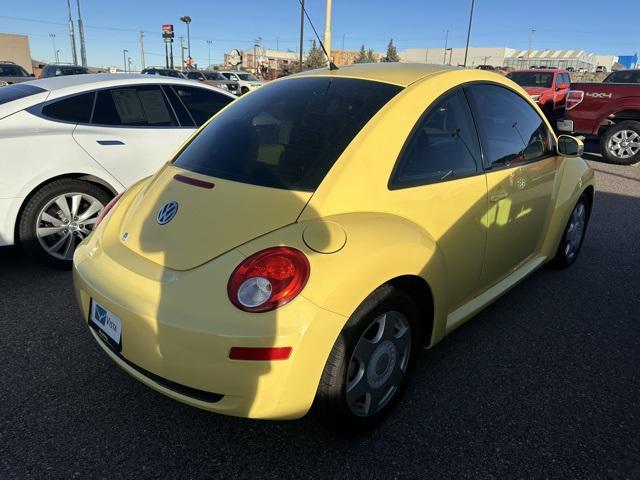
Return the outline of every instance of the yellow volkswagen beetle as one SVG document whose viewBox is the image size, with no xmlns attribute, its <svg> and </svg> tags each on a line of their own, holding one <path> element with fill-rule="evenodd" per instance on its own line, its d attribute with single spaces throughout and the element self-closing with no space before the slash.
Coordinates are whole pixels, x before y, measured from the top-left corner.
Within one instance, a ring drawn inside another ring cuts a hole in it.
<svg viewBox="0 0 640 480">
<path fill-rule="evenodd" d="M 96 341 L 118 366 L 146 385 L 177 400 L 218 413 L 264 419 L 293 419 L 304 415 L 314 403 L 329 419 L 352 428 L 370 425 L 388 413 L 400 396 L 419 348 L 435 346 L 443 337 L 549 260 L 567 266 L 578 256 L 593 203 L 594 174 L 581 158 L 582 142 L 567 136 L 556 137 L 541 112 L 518 85 L 491 72 L 409 64 L 374 64 L 313 71 L 275 81 L 229 105 L 192 137 L 156 175 L 137 184 L 107 206 L 91 236 L 77 249 L 74 259 L 74 280 L 78 303 Z"/>
</svg>

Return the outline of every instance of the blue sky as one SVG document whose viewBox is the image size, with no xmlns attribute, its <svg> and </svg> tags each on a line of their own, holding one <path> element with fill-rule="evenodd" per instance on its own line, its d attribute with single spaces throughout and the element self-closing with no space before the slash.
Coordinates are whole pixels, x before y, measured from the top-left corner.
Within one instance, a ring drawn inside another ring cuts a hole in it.
<svg viewBox="0 0 640 480">
<path fill-rule="evenodd" d="M 204 66 L 209 58 L 206 40 L 213 40 L 212 63 L 221 62 L 223 53 L 233 48 L 249 48 L 256 37 L 262 37 L 264 47 L 297 50 L 300 8 L 297 0 L 153 0 L 81 0 L 89 64 L 97 66 L 122 65 L 123 49 L 128 49 L 134 65 L 140 65 L 139 30 L 145 31 L 146 64 L 164 64 L 164 49 L 159 30 L 163 23 L 174 23 L 177 36 L 187 34 L 179 16 L 191 15 L 192 53 L 196 61 Z M 476 0 L 471 46 L 505 46 L 527 49 L 531 27 L 536 29 L 534 48 L 567 49 L 584 49 L 600 54 L 631 54 L 638 50 L 640 38 L 636 15 L 615 15 L 615 23 L 605 12 L 616 5 L 630 5 L 630 1 L 562 0 Z M 377 51 L 384 51 L 389 38 L 393 38 L 399 50 L 416 47 L 442 47 L 448 29 L 450 46 L 464 46 L 465 41 L 470 0 L 333 0 L 333 49 L 343 47 L 357 50 L 363 43 Z M 0 32 L 29 34 L 32 57 L 50 62 L 54 56 L 50 33 L 55 33 L 56 46 L 63 62 L 71 62 L 67 23 L 66 0 L 25 0 L 14 2 L 5 1 L 12 7 L 0 9 Z M 320 34 L 324 31 L 325 0 L 306 0 L 307 8 Z M 307 23 L 305 30 L 305 49 L 309 46 L 311 31 Z M 75 21 L 77 17 L 75 6 L 76 0 L 71 0 Z M 179 58 L 179 48 L 175 48 L 175 57 Z"/>
</svg>

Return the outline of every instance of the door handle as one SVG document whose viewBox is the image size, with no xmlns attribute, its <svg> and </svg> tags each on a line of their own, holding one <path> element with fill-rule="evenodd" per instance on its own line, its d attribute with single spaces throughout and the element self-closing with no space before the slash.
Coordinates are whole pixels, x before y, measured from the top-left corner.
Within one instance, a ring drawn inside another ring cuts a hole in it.
<svg viewBox="0 0 640 480">
<path fill-rule="evenodd" d="M 119 140 L 97 140 L 96 142 L 100 145 L 106 146 L 113 145 L 125 145 L 124 142 L 123 142 Z"/>
<path fill-rule="evenodd" d="M 506 192 L 500 192 L 502 193 L 497 193 L 490 196 L 490 200 L 493 202 L 497 202 L 508 197 L 508 193 Z"/>
</svg>

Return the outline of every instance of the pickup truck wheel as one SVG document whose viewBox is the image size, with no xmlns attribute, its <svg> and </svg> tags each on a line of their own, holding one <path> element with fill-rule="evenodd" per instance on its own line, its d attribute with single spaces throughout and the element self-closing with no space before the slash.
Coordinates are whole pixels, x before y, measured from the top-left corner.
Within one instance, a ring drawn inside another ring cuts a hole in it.
<svg viewBox="0 0 640 480">
<path fill-rule="evenodd" d="M 547 119 L 552 123 L 554 111 L 553 103 L 549 102 L 545 103 L 542 108 L 543 113 Z"/>
<path fill-rule="evenodd" d="M 640 122 L 636 121 L 623 121 L 607 129 L 601 139 L 600 145 L 602 156 L 612 163 L 625 165 L 629 165 L 640 161 Z"/>
</svg>

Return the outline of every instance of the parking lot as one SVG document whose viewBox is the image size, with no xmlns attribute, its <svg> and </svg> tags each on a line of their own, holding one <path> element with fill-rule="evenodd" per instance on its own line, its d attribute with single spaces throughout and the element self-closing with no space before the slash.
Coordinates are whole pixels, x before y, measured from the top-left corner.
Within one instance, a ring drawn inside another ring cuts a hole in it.
<svg viewBox="0 0 640 480">
<path fill-rule="evenodd" d="M 559 271 L 546 266 L 434 348 L 420 354 L 417 371 L 401 403 L 388 420 L 366 436 L 346 438 L 327 429 L 311 415 L 297 422 L 262 422 L 213 415 L 175 402 L 145 387 L 117 368 L 92 341 L 73 297 L 70 272 L 53 270 L 34 262 L 14 248 L 0 249 L 0 371 L 3 387 L 0 391 L 0 478 L 107 478 L 301 477 L 360 478 L 473 477 L 639 478 L 640 474 L 640 323 L 640 168 L 603 164 L 596 154 L 586 154 L 597 174 L 596 204 L 580 259 L 572 268 Z"/>
</svg>

